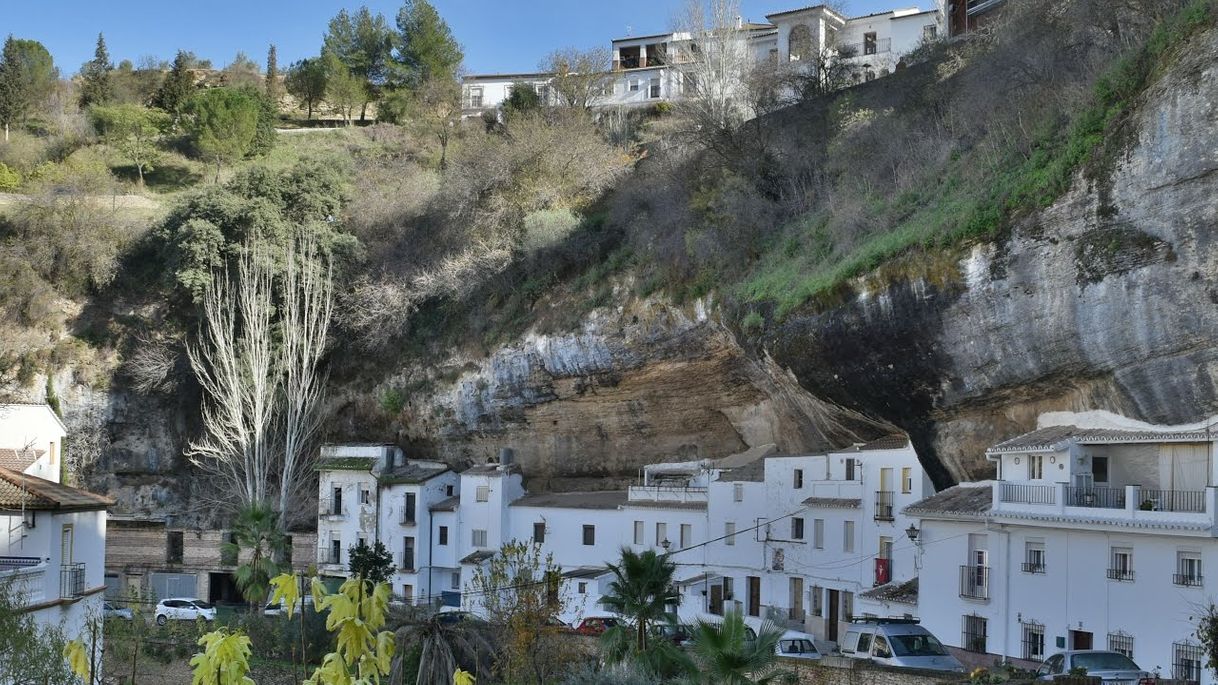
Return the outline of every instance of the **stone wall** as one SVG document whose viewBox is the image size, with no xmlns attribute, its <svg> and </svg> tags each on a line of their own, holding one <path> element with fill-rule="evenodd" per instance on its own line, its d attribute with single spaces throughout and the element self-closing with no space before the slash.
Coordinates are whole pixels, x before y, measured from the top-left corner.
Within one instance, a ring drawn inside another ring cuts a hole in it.
<svg viewBox="0 0 1218 685">
<path fill-rule="evenodd" d="M 780 666 L 797 674 L 799 685 L 940 685 L 962 683 L 967 680 L 966 675 L 947 672 L 917 669 L 903 669 L 879 666 L 869 661 L 859 660 L 842 657 L 827 656 L 818 662 L 799 659 L 779 658 Z"/>
</svg>

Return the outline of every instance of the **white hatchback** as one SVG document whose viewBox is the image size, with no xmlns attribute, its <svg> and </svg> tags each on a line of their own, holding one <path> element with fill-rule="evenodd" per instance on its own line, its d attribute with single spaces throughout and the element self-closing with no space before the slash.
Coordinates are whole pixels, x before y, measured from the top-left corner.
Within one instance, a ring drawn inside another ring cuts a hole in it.
<svg viewBox="0 0 1218 685">
<path fill-rule="evenodd" d="M 161 600 L 157 605 L 155 612 L 155 620 L 157 624 L 163 626 L 170 620 L 192 620 L 202 619 L 206 621 L 214 621 L 216 617 L 216 610 L 213 604 L 194 598 L 173 598 Z"/>
</svg>

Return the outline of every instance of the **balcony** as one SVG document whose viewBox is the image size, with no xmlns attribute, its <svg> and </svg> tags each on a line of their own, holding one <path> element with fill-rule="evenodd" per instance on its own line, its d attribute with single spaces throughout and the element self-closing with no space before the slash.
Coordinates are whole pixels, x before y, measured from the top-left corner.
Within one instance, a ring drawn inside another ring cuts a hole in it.
<svg viewBox="0 0 1218 685">
<path fill-rule="evenodd" d="M 990 568 L 986 566 L 966 565 L 960 567 L 960 589 L 959 594 L 962 598 L 988 601 L 990 597 L 990 589 L 989 585 L 990 575 Z"/>
<path fill-rule="evenodd" d="M 890 490 L 883 490 L 875 492 L 875 503 L 874 520 L 879 521 L 894 521 L 894 504 L 895 492 Z"/>
<path fill-rule="evenodd" d="M 706 503 L 708 489 L 704 487 L 679 485 L 637 485 L 628 487 L 628 501 L 657 502 L 684 503 Z"/>
<path fill-rule="evenodd" d="M 318 565 L 340 565 L 340 555 L 339 550 L 329 549 L 319 549 L 318 556 Z"/>
<path fill-rule="evenodd" d="M 1205 513 L 1205 491 L 1195 491 L 1159 490 L 1140 488 L 1139 509 L 1149 511 L 1162 511 L 1182 513 Z"/>
<path fill-rule="evenodd" d="M 1107 579 L 1120 582 L 1132 582 L 1135 578 L 1135 574 L 1133 570 L 1124 568 L 1109 568 L 1107 571 Z"/>
<path fill-rule="evenodd" d="M 870 42 L 863 42 L 841 45 L 837 47 L 838 54 L 844 58 L 868 57 L 880 54 L 885 54 L 891 52 L 891 38 L 883 38 Z"/>
<path fill-rule="evenodd" d="M 1044 574 L 1046 571 L 1046 565 L 1042 562 L 1024 562 L 1022 565 L 1022 572 L 1030 574 Z"/>
<path fill-rule="evenodd" d="M 1066 506 L 1109 509 L 1124 509 L 1126 505 L 1126 492 L 1124 488 L 1066 486 L 1064 489 Z"/>
<path fill-rule="evenodd" d="M 347 508 L 344 502 L 340 499 L 328 499 L 319 499 L 319 517 L 325 518 L 336 519 L 344 518 L 347 514 Z"/>
<path fill-rule="evenodd" d="M 60 597 L 63 599 L 74 599 L 82 596 L 85 591 L 85 563 L 72 563 L 62 565 L 60 575 Z"/>
<path fill-rule="evenodd" d="M 1000 482 L 993 488 L 992 507 L 995 514 L 1001 515 L 1004 511 L 1022 514 L 1040 514 L 1067 517 L 1118 519 L 1135 519 L 1148 524 L 1187 521 L 1191 523 L 1214 525 L 1214 517 L 1218 507 L 1218 489 L 1212 486 L 1195 490 L 1163 490 L 1130 485 L 1116 487 L 1014 482 Z"/>
<path fill-rule="evenodd" d="M 399 524 L 403 526 L 415 526 L 417 522 L 414 510 L 403 510 L 399 517 Z"/>
<path fill-rule="evenodd" d="M 999 496 L 1001 503 L 1015 503 L 1056 505 L 1056 487 L 1052 485 L 1041 485 L 1007 482 L 1001 482 Z"/>
<path fill-rule="evenodd" d="M 892 575 L 892 559 L 886 558 L 876 558 L 874 561 L 874 586 L 879 586 L 890 582 Z"/>
<path fill-rule="evenodd" d="M 1178 573 L 1173 575 L 1173 583 L 1178 586 L 1189 587 L 1201 587 L 1203 584 L 1203 578 L 1200 574 L 1188 573 L 1182 574 Z"/>
<path fill-rule="evenodd" d="M 21 569 L 37 566 L 43 561 L 37 557 L 4 556 L 0 556 L 0 572 L 12 570 Z"/>
</svg>

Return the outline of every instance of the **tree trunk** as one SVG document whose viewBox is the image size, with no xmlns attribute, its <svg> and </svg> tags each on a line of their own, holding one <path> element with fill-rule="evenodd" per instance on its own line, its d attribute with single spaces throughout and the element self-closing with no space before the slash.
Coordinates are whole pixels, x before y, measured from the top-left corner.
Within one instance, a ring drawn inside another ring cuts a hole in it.
<svg viewBox="0 0 1218 685">
<path fill-rule="evenodd" d="M 217 184 L 219 183 L 219 178 L 221 167 L 221 160 L 217 155 L 216 162 L 216 171 L 214 179 L 214 183 Z"/>
<path fill-rule="evenodd" d="M 145 187 L 145 181 L 143 169 L 143 164 L 137 164 L 138 182 L 138 186 L 141 190 Z"/>
<path fill-rule="evenodd" d="M 362 105 L 359 121 L 364 122 L 365 121 L 367 106 L 368 102 L 366 100 Z"/>
<path fill-rule="evenodd" d="M 6 122 L 4 125 L 4 140 L 6 143 L 9 142 L 9 124 Z"/>
</svg>

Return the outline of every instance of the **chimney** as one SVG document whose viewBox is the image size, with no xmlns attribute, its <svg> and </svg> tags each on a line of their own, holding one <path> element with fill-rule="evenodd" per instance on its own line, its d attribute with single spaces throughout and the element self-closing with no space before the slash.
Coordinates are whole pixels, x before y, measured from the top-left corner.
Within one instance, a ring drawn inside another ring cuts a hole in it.
<svg viewBox="0 0 1218 685">
<path fill-rule="evenodd" d="M 742 16 L 738 15 L 737 14 L 736 18 L 736 29 L 739 30 L 743 28 L 743 24 L 744 22 Z"/>
<path fill-rule="evenodd" d="M 509 465 L 513 463 L 514 459 L 514 450 L 509 447 L 504 447 L 500 449 L 499 456 L 499 463 L 502 465 Z"/>
</svg>

